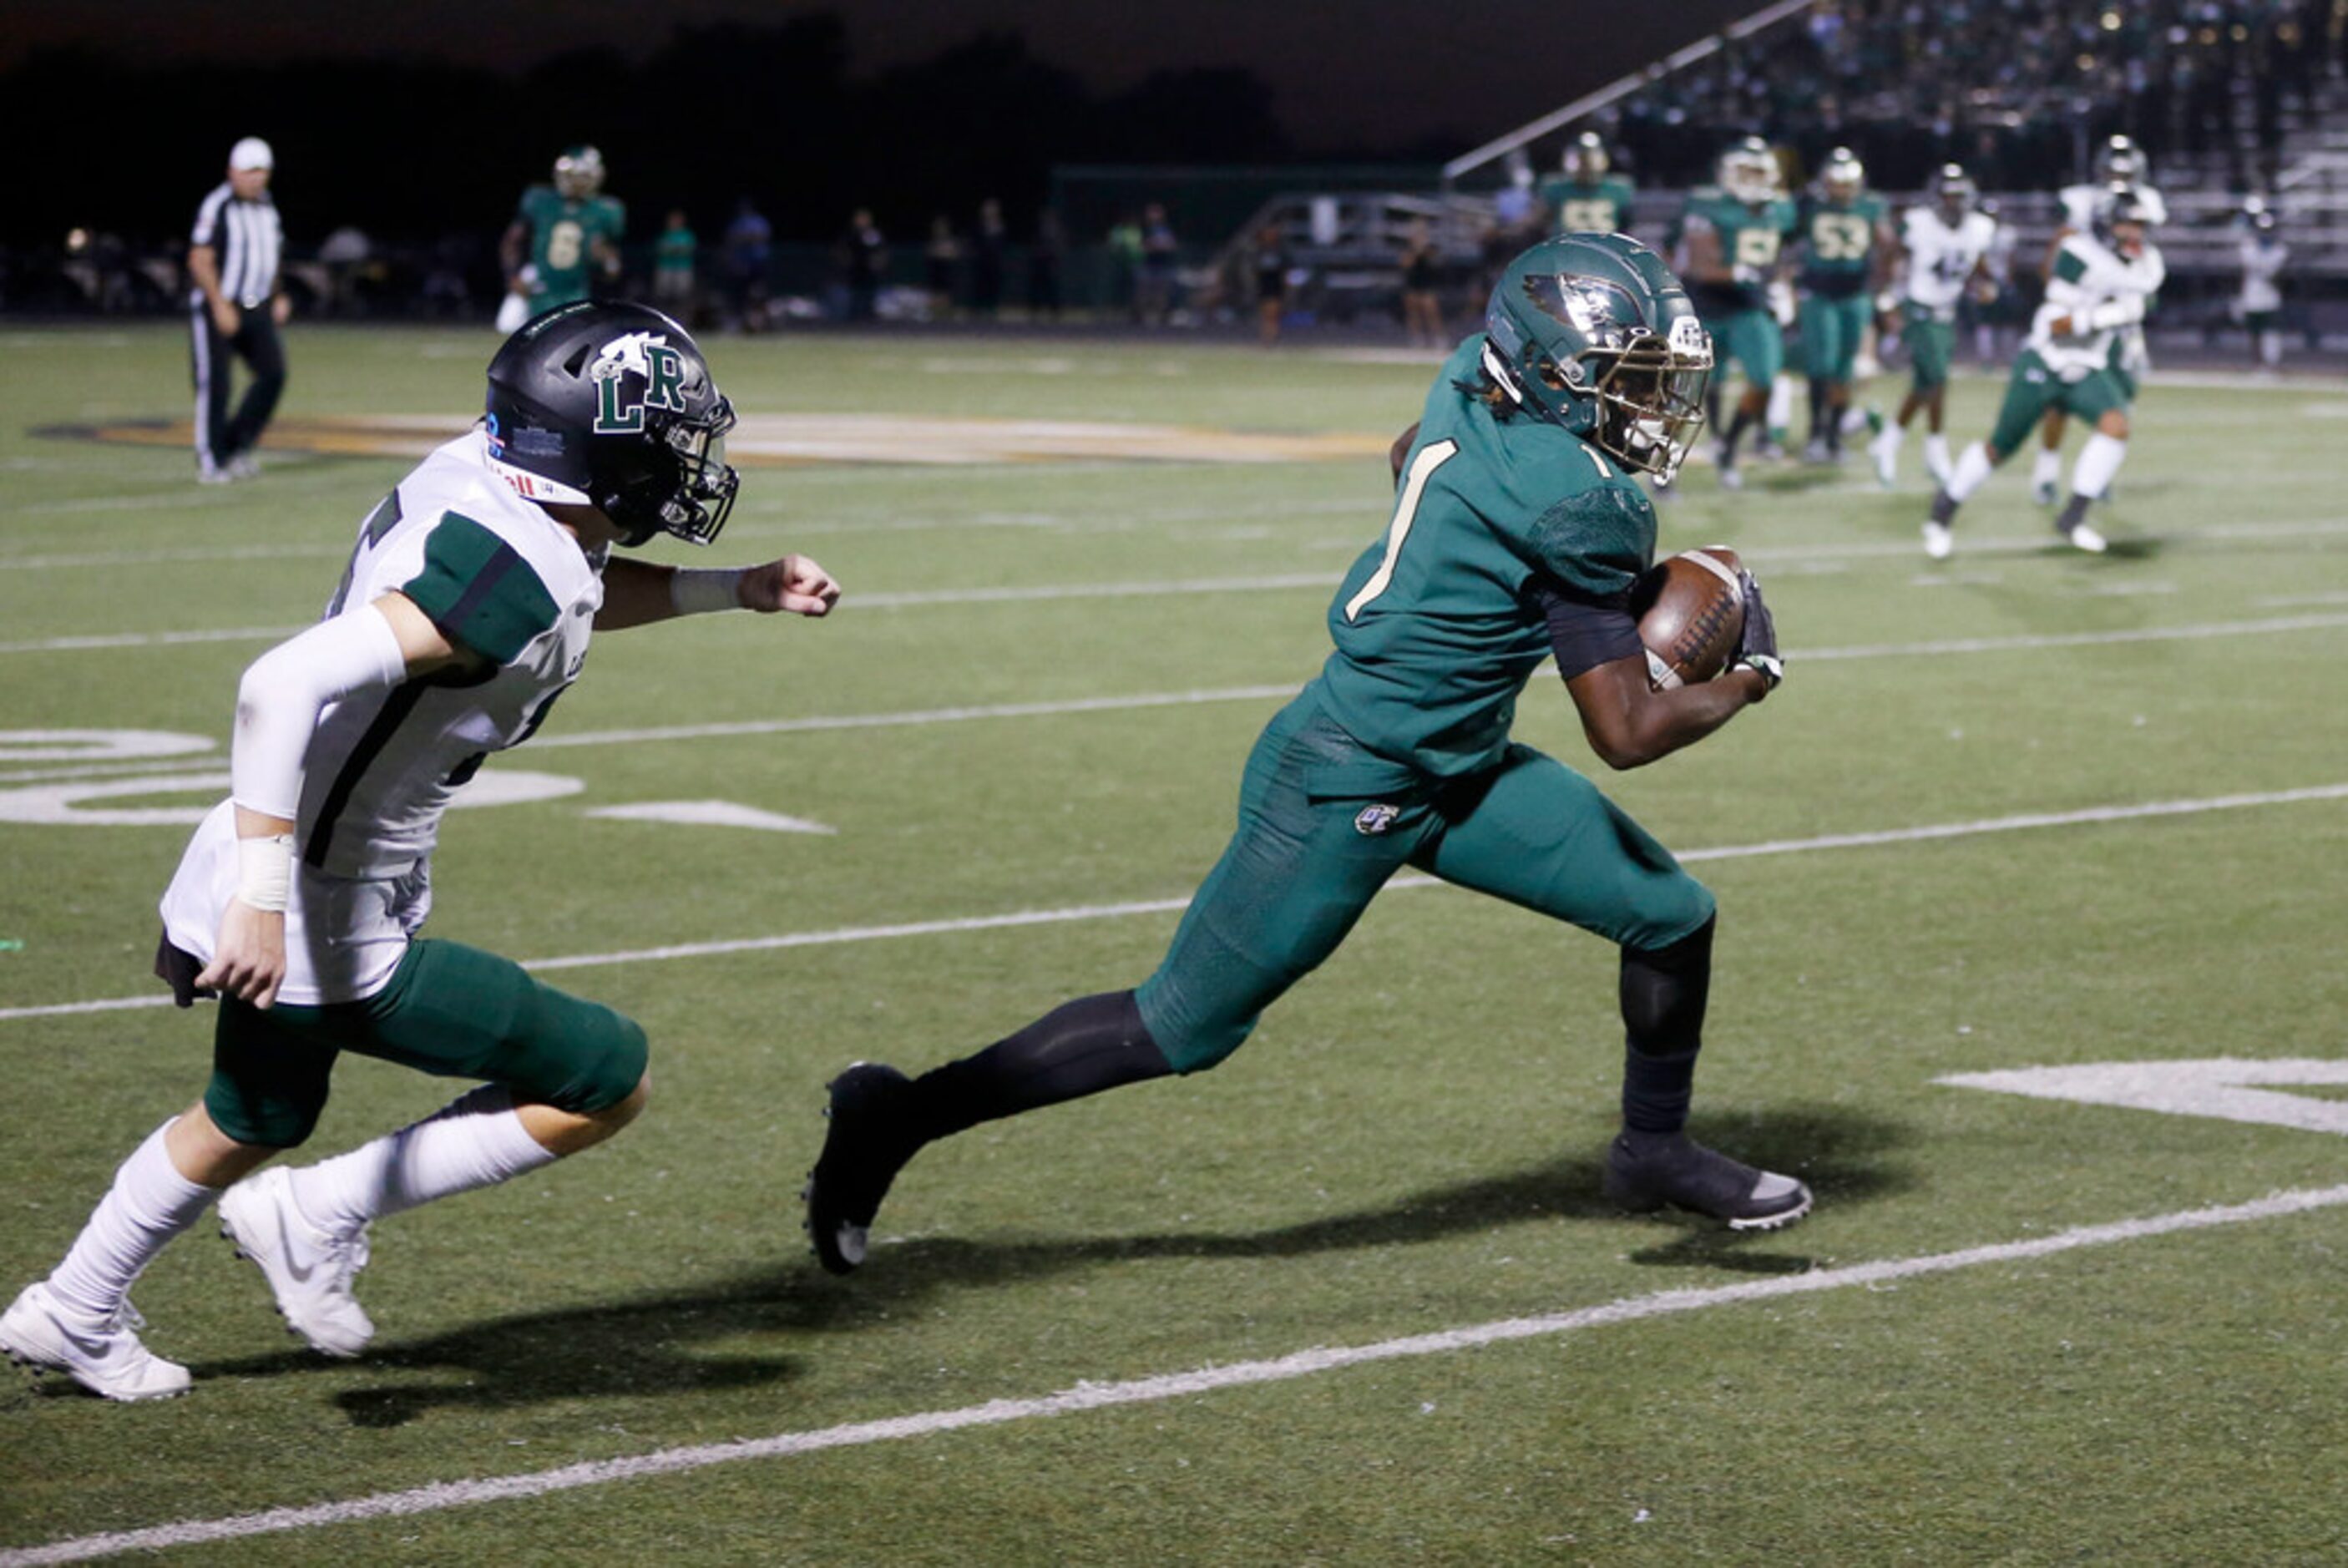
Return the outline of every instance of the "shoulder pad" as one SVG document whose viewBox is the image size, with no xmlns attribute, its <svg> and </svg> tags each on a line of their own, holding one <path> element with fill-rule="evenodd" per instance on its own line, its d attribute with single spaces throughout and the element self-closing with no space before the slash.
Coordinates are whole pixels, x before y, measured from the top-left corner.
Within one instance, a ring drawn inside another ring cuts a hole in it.
<svg viewBox="0 0 2348 1568">
<path fill-rule="evenodd" d="M 1534 522 L 1527 542 L 1540 566 L 1566 585 L 1601 597 L 1626 593 L 1647 566 L 1653 554 L 1656 525 L 1652 505 L 1637 485 L 1626 478 L 1615 477 L 1578 490 L 1556 502 Z"/>
</svg>

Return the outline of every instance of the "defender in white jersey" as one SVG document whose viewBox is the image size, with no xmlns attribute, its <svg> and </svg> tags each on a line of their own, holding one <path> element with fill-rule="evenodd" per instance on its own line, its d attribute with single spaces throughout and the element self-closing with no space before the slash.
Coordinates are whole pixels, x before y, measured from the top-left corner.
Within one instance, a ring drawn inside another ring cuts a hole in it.
<svg viewBox="0 0 2348 1568">
<path fill-rule="evenodd" d="M 374 1330 L 352 1292 L 372 1220 L 520 1174 L 608 1139 L 642 1111 L 648 1088 L 644 1032 L 623 1015 L 541 985 L 509 959 L 417 934 L 429 907 L 428 863 L 442 811 L 489 754 L 525 741 L 582 667 L 591 634 L 695 612 L 736 608 L 823 616 L 839 591 L 814 562 L 792 555 L 741 571 L 683 571 L 612 555 L 664 532 L 705 544 L 722 528 L 738 483 L 722 451 L 734 415 L 685 330 L 644 306 L 580 302 L 541 315 L 506 342 L 489 366 L 488 411 L 480 427 L 436 450 L 369 513 L 324 618 L 252 663 L 239 687 L 230 797 L 199 828 L 165 896 L 158 970 L 182 1006 L 217 995 L 212 1079 L 200 1100 L 157 1130 L 128 1160 L 62 1263 L 0 1314 L 0 1351 L 119 1400 L 168 1397 L 189 1387 L 188 1371 L 143 1347 L 127 1298 L 130 1284 L 162 1247 L 217 1199 L 224 1234 L 262 1270 L 288 1324 L 322 1353 L 356 1356 Z M 314 1130 L 337 1053 L 347 1050 L 481 1083 L 434 1116 L 324 1162 L 251 1173 Z"/>
<path fill-rule="evenodd" d="M 1898 455 L 1908 426 L 1921 409 L 1927 415 L 1926 467 L 1936 481 L 1945 482 L 1952 468 L 1943 428 L 1946 387 L 1953 356 L 1958 304 L 1969 292 L 1979 301 L 1995 294 L 1988 259 L 1999 231 L 1995 219 L 1977 209 L 1978 189 L 1959 164 L 1944 164 L 1932 184 L 1932 204 L 1912 207 L 1903 214 L 1899 264 L 1902 269 L 1900 336 L 1910 358 L 1911 384 L 1895 419 L 1869 445 L 1879 480 L 1887 489 L 1896 481 Z"/>
<path fill-rule="evenodd" d="M 2148 161 L 2139 146 L 2125 134 L 2115 134 L 2097 150 L 2092 181 L 2064 188 L 2058 194 L 2063 218 L 2047 251 L 2041 276 L 2050 276 L 2064 242 L 2074 234 L 2093 233 L 2096 209 L 2116 184 L 2131 187 L 2147 224 L 2157 228 L 2168 221 L 2165 199 L 2150 183 Z M 2034 464 L 2033 494 L 2039 504 L 2053 507 L 2058 496 L 2062 449 L 2067 428 L 2066 417 L 2059 407 L 2048 412 L 2042 426 L 2042 446 Z M 2111 365 L 2127 396 L 2132 399 L 2149 366 L 2148 350 L 2140 326 L 2133 326 L 2115 337 Z"/>
<path fill-rule="evenodd" d="M 2074 471 L 2074 492 L 2055 521 L 2058 531 L 2073 546 L 2096 553 L 2108 548 L 2101 534 L 2084 521 L 2087 506 L 2105 495 L 2125 456 L 2132 390 L 2111 367 L 2112 346 L 2116 335 L 2143 318 L 2166 275 L 2162 257 L 2147 238 L 2148 216 L 2129 188 L 2116 185 L 2096 211 L 2092 233 L 2069 235 L 2060 247 L 2028 337 L 2015 361 L 1997 422 L 1987 440 L 1967 448 L 1936 497 L 1922 532 L 1928 555 L 1944 559 L 1953 547 L 1950 525 L 1958 508 L 2003 459 L 2020 447 L 2050 407 L 2092 420 L 2095 428 Z"/>
</svg>

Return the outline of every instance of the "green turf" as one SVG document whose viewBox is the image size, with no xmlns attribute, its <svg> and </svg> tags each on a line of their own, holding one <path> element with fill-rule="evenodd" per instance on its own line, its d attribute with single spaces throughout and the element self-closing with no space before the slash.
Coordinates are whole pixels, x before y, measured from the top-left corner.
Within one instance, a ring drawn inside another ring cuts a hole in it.
<svg viewBox="0 0 2348 1568">
<path fill-rule="evenodd" d="M 1940 1075 L 2060 1063 L 2340 1055 L 2348 809 L 2326 799 L 1701 861 L 1724 913 L 1697 1132 L 1812 1181 L 1820 1207 L 1798 1230 L 1742 1243 L 1608 1212 L 1594 1190 L 1620 1064 L 1610 949 L 1448 889 L 1395 890 L 1225 1068 L 978 1130 L 923 1155 L 884 1210 L 870 1267 L 836 1282 L 805 1257 L 794 1193 L 819 1140 L 821 1083 L 860 1056 L 922 1067 L 1013 1028 L 1066 995 L 1138 981 L 1173 929 L 1170 912 L 572 969 L 553 978 L 640 1016 L 655 1042 L 654 1110 L 613 1145 L 529 1180 L 381 1224 L 362 1290 L 382 1335 L 355 1364 L 302 1354 L 206 1223 L 140 1282 L 151 1345 L 195 1369 L 191 1398 L 113 1408 L 47 1381 L 0 1398 L 0 1548 L 930 1412 L 1830 1268 L 1964 1250 L 2342 1181 L 2332 1135 L 1952 1088 Z M 181 1550 L 203 1563 L 565 1560 L 852 1563 L 2331 1563 L 2348 1553 L 2339 1385 L 2348 1215 L 2333 1209 L 1097 1410 Z M 848 588 L 828 624 L 716 617 L 604 639 L 541 738 L 504 765 L 582 779 L 570 798 L 452 813 L 436 864 L 436 932 L 533 959 L 1183 897 L 1220 850 L 1252 734 L 1324 654 L 1327 592 L 1385 521 L 1381 462 L 1126 462 L 756 470 L 719 558 L 805 549 Z M 2348 514 L 2337 499 L 2341 387 L 2153 387 L 2097 561 L 2057 551 L 2019 470 L 2001 474 L 1961 518 L 1957 558 L 1930 571 L 1915 543 L 1924 481 L 1885 495 L 1862 472 L 1756 468 L 1738 497 L 1694 469 L 1663 523 L 1666 546 L 1732 542 L 1765 579 L 1793 666 L 1784 691 L 1704 746 L 1604 787 L 1684 852 L 2348 783 L 2328 669 L 2348 620 Z M 240 668 L 325 598 L 355 525 L 404 464 L 286 455 L 257 484 L 197 490 L 184 452 L 33 437 L 36 425 L 181 415 L 184 345 L 170 330 L 10 331 L 0 393 L 0 729 L 168 729 L 219 744 L 146 769 L 157 793 L 88 805 L 201 805 L 167 775 L 219 770 Z M 1385 437 L 1416 416 L 1432 365 L 1180 344 L 782 337 L 711 345 L 717 375 L 744 410 L 1020 417 Z M 128 1149 L 201 1086 L 205 1021 L 146 1009 L 0 1019 L 0 1293 L 48 1268 Z M 0 1008 L 149 995 L 154 903 L 186 829 L 1 824 Z M 449 414 L 473 407 L 487 335 L 294 329 L 288 415 Z M 315 1147 L 341 1150 L 442 1102 L 448 1086 L 349 1060 Z M 1179 695 L 1165 706 L 647 742 L 614 731 Z M 587 818 L 588 807 L 705 798 L 816 820 L 836 835 L 787 835 Z M 1594 769 L 1548 676 L 1526 700 L 1520 736 Z M 1147 592 L 875 607 L 858 597 L 1116 584 Z M 1959 443 L 1986 428 L 1998 386 L 1968 377 L 1952 400 Z M 0 793 L 65 780 L 69 767 L 0 758 Z M 46 648 L 61 639 L 244 631 L 227 639 Z"/>
</svg>

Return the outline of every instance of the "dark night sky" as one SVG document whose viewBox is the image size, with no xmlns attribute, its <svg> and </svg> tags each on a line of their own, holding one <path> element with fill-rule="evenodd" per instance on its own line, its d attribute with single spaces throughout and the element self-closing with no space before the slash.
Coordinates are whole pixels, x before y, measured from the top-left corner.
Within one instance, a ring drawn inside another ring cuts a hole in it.
<svg viewBox="0 0 2348 1568">
<path fill-rule="evenodd" d="M 638 56 L 656 46 L 677 23 L 770 22 L 824 10 L 845 17 L 858 74 L 924 58 L 983 29 L 1023 33 L 1035 54 L 1108 91 L 1129 86 L 1153 69 L 1190 66 L 1247 67 L 1273 87 L 1276 113 L 1300 149 L 1391 147 L 1455 133 L 1464 151 L 1759 7 L 1764 0 L 1652 0 L 1626 5 L 1589 0 L 845 0 L 758 4 L 749 0 L 399 0 L 388 5 L 249 0 L 221 6 L 181 0 L 0 0 L 0 70 L 39 45 L 82 44 L 144 63 L 241 57 L 248 61 L 386 56 L 521 67 L 551 53 L 599 44 Z"/>
</svg>

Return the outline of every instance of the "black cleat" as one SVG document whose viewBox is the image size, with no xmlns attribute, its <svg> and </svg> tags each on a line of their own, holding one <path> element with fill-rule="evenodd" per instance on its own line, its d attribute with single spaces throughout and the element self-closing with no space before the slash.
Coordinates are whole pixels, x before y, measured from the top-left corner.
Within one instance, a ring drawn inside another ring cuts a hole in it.
<svg viewBox="0 0 2348 1568">
<path fill-rule="evenodd" d="M 1625 1130 L 1608 1149 L 1602 1191 L 1610 1200 L 1632 1212 L 1648 1212 L 1671 1205 L 1724 1222 L 1732 1231 L 1770 1231 L 1789 1225 L 1809 1212 L 1814 1198 L 1807 1185 L 1795 1179 L 1750 1167 L 1693 1141 L 1684 1134 L 1641 1133 Z"/>
<path fill-rule="evenodd" d="M 921 1141 L 889 1123 L 893 1110 L 901 1106 L 911 1080 L 885 1064 L 854 1063 L 829 1085 L 828 1130 L 822 1151 L 801 1192 L 806 1207 L 806 1225 L 817 1258 L 827 1272 L 843 1275 L 853 1272 L 865 1259 L 869 1229 L 895 1175 L 921 1147 Z"/>
</svg>

